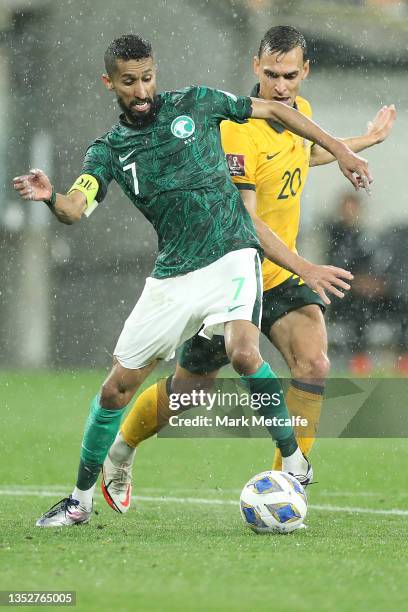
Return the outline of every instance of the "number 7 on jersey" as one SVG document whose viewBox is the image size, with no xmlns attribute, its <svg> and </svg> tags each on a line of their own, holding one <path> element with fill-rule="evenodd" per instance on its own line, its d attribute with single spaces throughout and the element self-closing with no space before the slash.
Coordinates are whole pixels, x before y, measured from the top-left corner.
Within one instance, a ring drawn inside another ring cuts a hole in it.
<svg viewBox="0 0 408 612">
<path fill-rule="evenodd" d="M 136 171 L 136 162 L 133 162 L 123 167 L 123 171 L 129 170 L 130 169 L 132 173 L 134 188 L 135 195 L 139 195 L 139 186 Z"/>
</svg>

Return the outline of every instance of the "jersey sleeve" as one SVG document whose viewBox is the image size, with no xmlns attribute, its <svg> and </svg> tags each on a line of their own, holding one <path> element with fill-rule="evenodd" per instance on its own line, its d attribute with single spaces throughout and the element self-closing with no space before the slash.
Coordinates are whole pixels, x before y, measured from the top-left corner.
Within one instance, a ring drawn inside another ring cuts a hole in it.
<svg viewBox="0 0 408 612">
<path fill-rule="evenodd" d="M 309 118 L 312 118 L 312 109 L 310 103 L 305 99 L 298 96 L 296 100 L 297 105 L 297 109 Z"/>
<path fill-rule="evenodd" d="M 82 172 L 94 176 L 98 182 L 99 188 L 96 197 L 98 203 L 102 201 L 105 198 L 109 184 L 113 178 L 110 159 L 110 150 L 103 141 L 96 140 L 88 149 L 85 156 L 83 164 Z"/>
<path fill-rule="evenodd" d="M 229 121 L 223 121 L 221 124 L 221 132 L 222 144 L 225 154 L 231 177 L 233 181 L 239 189 L 245 189 L 256 190 L 256 174 L 258 155 L 256 144 L 249 132 L 248 125 L 238 125 Z"/>
<path fill-rule="evenodd" d="M 252 113 L 252 102 L 250 97 L 244 96 L 237 96 L 231 93 L 225 91 L 204 87 L 197 87 L 198 98 L 205 101 L 210 113 L 220 121 L 227 119 L 239 123 L 245 123 Z"/>
</svg>

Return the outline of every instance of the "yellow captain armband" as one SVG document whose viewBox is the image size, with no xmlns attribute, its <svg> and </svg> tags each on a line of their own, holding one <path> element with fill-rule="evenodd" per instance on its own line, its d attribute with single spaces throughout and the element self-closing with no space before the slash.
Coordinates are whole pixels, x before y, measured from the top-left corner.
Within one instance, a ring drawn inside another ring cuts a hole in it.
<svg viewBox="0 0 408 612">
<path fill-rule="evenodd" d="M 86 207 L 84 211 L 85 216 L 89 217 L 98 205 L 96 199 L 99 189 L 99 184 L 97 180 L 94 176 L 87 174 L 81 174 L 77 179 L 73 185 L 68 192 L 68 194 L 72 193 L 74 190 L 81 191 L 85 195 L 87 202 Z"/>
</svg>

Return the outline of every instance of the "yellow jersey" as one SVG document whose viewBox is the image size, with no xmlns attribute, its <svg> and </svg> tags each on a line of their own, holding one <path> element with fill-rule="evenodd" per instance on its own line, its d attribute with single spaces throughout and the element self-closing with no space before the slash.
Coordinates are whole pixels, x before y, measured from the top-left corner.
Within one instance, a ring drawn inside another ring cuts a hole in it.
<svg viewBox="0 0 408 612">
<path fill-rule="evenodd" d="M 300 198 L 308 173 L 311 147 L 312 143 L 284 129 L 280 124 L 260 119 L 250 118 L 246 124 L 239 124 L 224 120 L 221 124 L 221 132 L 222 142 L 232 179 L 239 189 L 256 189 L 257 203 L 257 214 L 285 243 L 292 251 L 296 252 L 296 241 L 299 229 L 300 213 Z M 264 291 L 280 284 L 293 274 L 265 258 L 263 266 Z M 311 107 L 308 101 L 298 96 L 296 100 L 297 109 L 308 117 L 312 116 Z"/>
</svg>

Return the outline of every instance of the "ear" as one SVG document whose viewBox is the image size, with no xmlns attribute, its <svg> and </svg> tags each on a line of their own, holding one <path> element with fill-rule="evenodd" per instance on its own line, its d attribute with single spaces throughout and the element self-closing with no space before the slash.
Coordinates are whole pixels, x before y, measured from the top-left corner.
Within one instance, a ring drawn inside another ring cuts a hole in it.
<svg viewBox="0 0 408 612">
<path fill-rule="evenodd" d="M 304 64 L 303 67 L 303 71 L 302 80 L 306 79 L 309 74 L 310 68 L 310 63 L 308 59 Z"/>
<path fill-rule="evenodd" d="M 259 56 L 254 56 L 253 61 L 253 70 L 256 76 L 259 76 L 260 66 L 260 61 L 258 57 Z"/>
<path fill-rule="evenodd" d="M 114 88 L 114 86 L 112 81 L 108 74 L 105 74 L 105 73 L 101 75 L 101 79 L 105 87 L 109 90 L 113 90 Z"/>
</svg>

